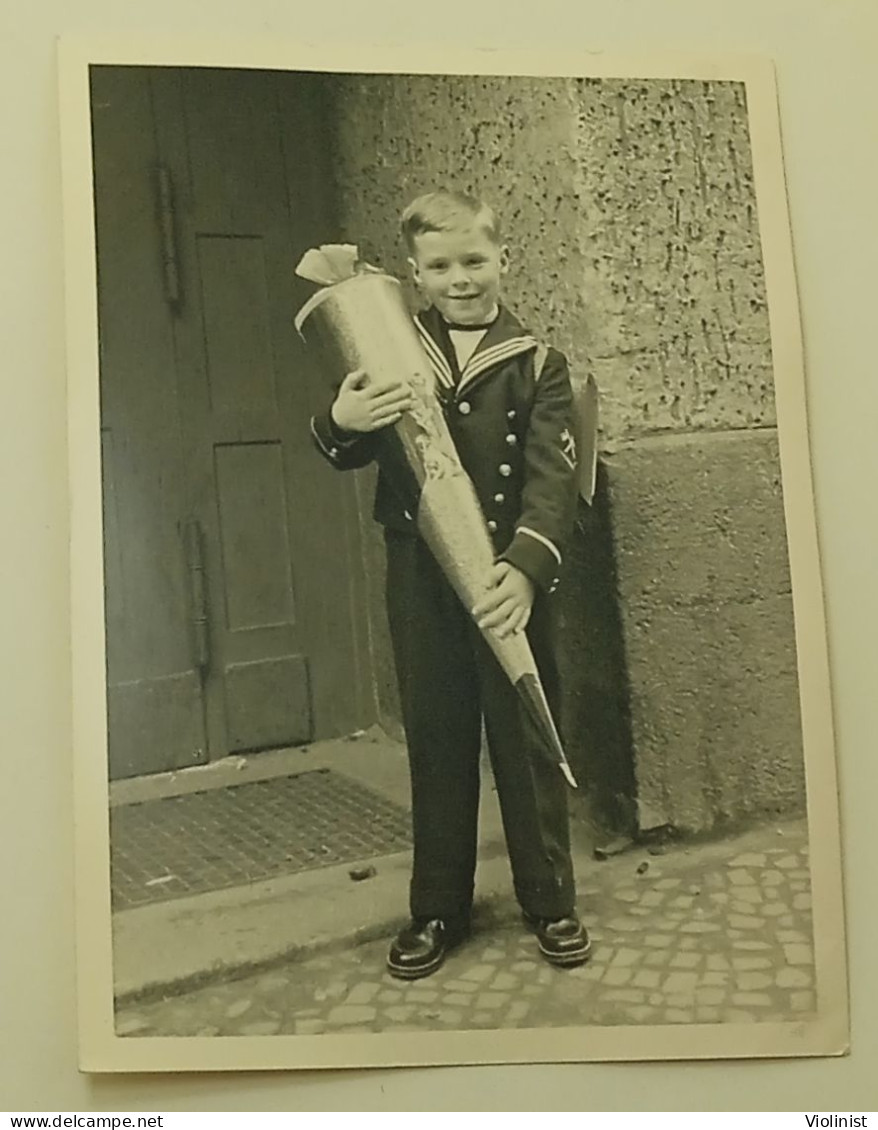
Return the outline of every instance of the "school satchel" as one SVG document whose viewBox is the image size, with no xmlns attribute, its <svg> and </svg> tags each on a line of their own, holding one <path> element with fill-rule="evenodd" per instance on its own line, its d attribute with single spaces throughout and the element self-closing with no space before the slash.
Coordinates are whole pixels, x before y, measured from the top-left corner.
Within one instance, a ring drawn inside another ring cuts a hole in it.
<svg viewBox="0 0 878 1130">
<path fill-rule="evenodd" d="M 590 506 L 593 502 L 596 486 L 599 407 L 598 389 L 593 377 L 590 373 L 584 382 L 572 384 L 574 399 L 574 425 L 578 456 L 579 492 L 582 499 Z M 534 358 L 534 368 L 535 380 L 539 381 L 548 353 L 548 346 L 538 342 Z"/>
</svg>

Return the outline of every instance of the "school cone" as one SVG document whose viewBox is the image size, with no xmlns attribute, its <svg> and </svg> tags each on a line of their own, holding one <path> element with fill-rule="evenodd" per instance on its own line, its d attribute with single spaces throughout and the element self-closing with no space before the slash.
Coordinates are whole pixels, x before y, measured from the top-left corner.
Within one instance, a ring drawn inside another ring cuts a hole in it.
<svg viewBox="0 0 878 1130">
<path fill-rule="evenodd" d="M 399 281 L 369 267 L 322 288 L 302 307 L 295 319 L 296 328 L 307 344 L 317 348 L 327 374 L 339 382 L 353 370 L 363 370 L 371 379 L 406 382 L 412 389 L 414 404 L 395 425 L 381 430 L 382 462 L 415 516 L 418 530 L 468 612 L 485 592 L 485 581 L 496 558 L 474 486 L 462 466 L 436 393 L 434 373 L 405 305 Z M 481 633 L 518 694 L 523 710 L 540 738 L 542 752 L 560 768 L 570 786 L 576 787 L 525 633 L 501 638 L 489 629 Z M 331 282 L 332 270 L 308 270 L 316 252 L 307 253 L 296 273 L 321 282 Z"/>
</svg>

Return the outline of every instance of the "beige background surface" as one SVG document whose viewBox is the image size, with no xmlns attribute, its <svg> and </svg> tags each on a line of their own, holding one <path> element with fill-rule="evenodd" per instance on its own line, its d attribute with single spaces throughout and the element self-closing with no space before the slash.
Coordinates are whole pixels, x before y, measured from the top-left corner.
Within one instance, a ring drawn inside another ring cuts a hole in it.
<svg viewBox="0 0 878 1130">
<path fill-rule="evenodd" d="M 4 774 L 2 805 L 5 857 L 0 1103 L 5 1109 L 240 1110 L 631 1109 L 814 1109 L 846 1111 L 877 1106 L 872 1064 L 878 1059 L 878 1029 L 869 1002 L 878 998 L 872 940 L 876 935 L 871 788 L 878 778 L 870 737 L 876 729 L 875 654 L 870 628 L 878 602 L 870 585 L 877 540 L 872 526 L 876 449 L 870 430 L 878 405 L 872 374 L 874 215 L 875 160 L 872 151 L 878 93 L 873 60 L 878 23 L 871 0 L 750 0 L 704 5 L 691 0 L 620 0 L 602 5 L 549 0 L 539 7 L 539 21 L 449 0 L 442 20 L 424 25 L 423 9 L 380 0 L 363 9 L 329 4 L 296 18 L 285 6 L 258 0 L 244 8 L 217 0 L 207 30 L 193 0 L 120 10 L 97 0 L 82 0 L 70 9 L 44 1 L 8 16 L 1 76 L 4 127 L 2 337 L 4 344 L 2 489 L 7 532 L 2 599 Z M 613 50 L 759 51 L 776 58 L 807 357 L 813 452 L 837 714 L 853 999 L 853 1056 L 840 1060 L 745 1064 L 575 1066 L 293 1075 L 86 1079 L 75 1072 L 72 928 L 72 807 L 70 794 L 66 456 L 62 315 L 61 217 L 53 37 L 62 32 L 294 36 L 327 42 L 341 22 L 349 41 L 390 43 L 467 36 L 472 45 L 568 47 Z"/>
</svg>

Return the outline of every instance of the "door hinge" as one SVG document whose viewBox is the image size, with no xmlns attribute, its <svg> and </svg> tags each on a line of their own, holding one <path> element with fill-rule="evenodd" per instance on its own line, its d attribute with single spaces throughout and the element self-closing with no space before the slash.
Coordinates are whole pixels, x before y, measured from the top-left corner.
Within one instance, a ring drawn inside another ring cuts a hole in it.
<svg viewBox="0 0 878 1130">
<path fill-rule="evenodd" d="M 204 540 L 200 523 L 196 520 L 189 520 L 184 526 L 184 544 L 190 599 L 191 633 L 194 655 L 194 666 L 204 673 L 211 665 L 209 611 L 204 556 Z"/>
<path fill-rule="evenodd" d="M 177 226 L 174 186 L 170 170 L 165 166 L 159 165 L 155 171 L 156 207 L 159 227 L 161 260 L 166 301 L 173 311 L 177 312 L 182 304 L 182 291 L 178 249 Z"/>
</svg>

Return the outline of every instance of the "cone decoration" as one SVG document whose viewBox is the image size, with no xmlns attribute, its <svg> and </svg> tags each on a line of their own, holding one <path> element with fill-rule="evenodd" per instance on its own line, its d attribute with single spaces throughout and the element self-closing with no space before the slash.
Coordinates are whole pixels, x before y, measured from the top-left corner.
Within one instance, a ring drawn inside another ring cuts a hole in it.
<svg viewBox="0 0 878 1130">
<path fill-rule="evenodd" d="M 400 284 L 395 278 L 358 261 L 357 249 L 349 245 L 330 245 L 306 252 L 295 273 L 322 286 L 295 316 L 295 327 L 308 345 L 316 347 L 327 375 L 338 383 L 350 372 L 361 369 L 373 380 L 406 382 L 413 392 L 414 405 L 396 424 L 381 430 L 382 463 L 416 520 L 418 530 L 468 612 L 483 594 L 496 556 L 474 487 L 460 461 L 435 390 L 435 376 L 405 304 Z M 558 765 L 571 787 L 576 787 L 525 633 L 500 638 L 493 630 L 481 633 L 518 694 L 524 713 L 539 736 L 542 753 Z"/>
</svg>

